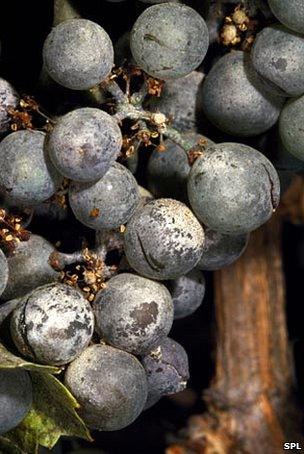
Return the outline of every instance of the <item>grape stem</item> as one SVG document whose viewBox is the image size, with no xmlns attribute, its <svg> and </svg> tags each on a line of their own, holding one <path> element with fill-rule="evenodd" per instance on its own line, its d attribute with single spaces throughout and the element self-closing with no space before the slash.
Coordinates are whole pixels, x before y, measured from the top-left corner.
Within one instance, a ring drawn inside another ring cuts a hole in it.
<svg viewBox="0 0 304 454">
<path fill-rule="evenodd" d="M 71 0 L 54 0 L 54 11 L 53 26 L 55 26 L 69 19 L 79 18 L 81 16 L 75 8 Z"/>
<path fill-rule="evenodd" d="M 174 128 L 168 125 L 168 118 L 163 114 L 148 111 L 142 108 L 142 104 L 148 93 L 147 90 L 146 84 L 143 84 L 139 91 L 133 94 L 130 98 L 125 94 L 116 81 L 112 78 L 107 82 L 102 84 L 102 87 L 112 95 L 116 103 L 116 113 L 112 116 L 119 124 L 126 119 L 144 122 L 153 130 L 158 132 L 161 137 L 164 136 L 168 138 L 180 146 L 184 150 L 187 155 L 194 148 L 192 143 L 184 139 L 181 133 Z"/>
</svg>

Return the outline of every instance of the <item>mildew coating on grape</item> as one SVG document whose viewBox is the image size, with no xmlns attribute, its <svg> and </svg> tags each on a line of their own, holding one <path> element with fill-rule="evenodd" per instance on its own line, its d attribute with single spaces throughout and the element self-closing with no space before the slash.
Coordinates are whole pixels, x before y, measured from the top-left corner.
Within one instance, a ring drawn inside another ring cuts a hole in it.
<svg viewBox="0 0 304 454">
<path fill-rule="evenodd" d="M 65 21 L 54 27 L 46 39 L 43 50 L 43 58 L 46 70 L 55 81 L 64 87 L 76 90 L 85 90 L 91 88 L 101 82 L 109 75 L 114 64 L 114 53 L 112 43 L 110 38 L 103 28 L 91 21 L 84 19 L 73 19 Z"/>
<path fill-rule="evenodd" d="M 16 427 L 24 418 L 30 409 L 33 400 L 32 391 L 32 386 L 29 374 L 25 370 L 19 369 L 0 369 L 0 435 L 5 433 Z"/>
<path fill-rule="evenodd" d="M 168 281 L 167 286 L 171 294 L 174 306 L 174 318 L 177 319 L 183 318 L 195 312 L 202 303 L 205 295 L 205 279 L 203 273 L 197 269 L 193 269 L 187 274 L 176 279 Z"/>
<path fill-rule="evenodd" d="M 130 42 L 132 54 L 138 66 L 139 66 L 150 75 L 162 79 L 174 79 L 184 76 L 188 74 L 199 66 L 205 57 L 208 48 L 209 40 L 207 27 L 202 17 L 194 10 L 188 6 L 172 3 L 170 2 L 152 6 L 148 8 L 139 16 L 132 29 L 131 34 Z"/>
<path fill-rule="evenodd" d="M 38 204 L 51 197 L 59 187 L 62 181 L 62 177 L 58 172 L 50 161 L 44 150 L 44 144 L 45 134 L 38 131 L 26 130 L 22 130 L 11 133 L 2 140 L 0 144 L 0 165 L 1 169 L 0 178 L 0 183 L 1 193 L 5 195 L 9 203 L 19 206 L 31 206 Z"/>
<path fill-rule="evenodd" d="M 11 332 L 13 340 L 20 353 L 37 362 L 52 365 L 60 365 L 67 364 L 78 356 L 88 345 L 92 337 L 94 326 L 94 316 L 90 305 L 80 292 L 73 287 L 59 283 L 54 283 L 39 287 L 22 298 L 22 304 L 13 312 L 11 320 Z"/>
<path fill-rule="evenodd" d="M 142 277 L 128 273 L 123 273 L 114 277 L 107 282 L 107 286 L 105 290 L 101 291 L 94 304 L 94 310 L 96 322 L 96 328 L 102 339 L 114 346 L 121 349 L 137 355 L 145 354 L 157 346 L 168 334 L 171 328 L 173 321 L 173 306 L 171 297 L 169 292 L 164 285 Z"/>
<path fill-rule="evenodd" d="M 208 270 L 210 271 L 220 269 L 230 265 L 238 259 L 244 252 L 248 243 L 249 238 L 249 234 L 233 235 L 229 235 L 214 231 L 208 228 L 205 228 L 205 242 L 202 255 L 197 267 L 202 270 Z"/>
<path fill-rule="evenodd" d="M 8 300 L 13 298 L 17 298 L 24 295 L 37 287 L 54 281 L 58 279 L 58 273 L 53 269 L 49 263 L 49 259 L 50 255 L 55 249 L 49 242 L 39 235 L 31 234 L 29 240 L 18 243 L 14 254 L 7 259 L 9 274 L 9 280 L 2 296 L 2 298 Z"/>
<path fill-rule="evenodd" d="M 2 295 L 6 287 L 8 282 L 9 270 L 7 259 L 2 250 L 1 248 L 0 251 L 0 296 Z"/>
<path fill-rule="evenodd" d="M 131 424 L 139 415 L 143 409 L 147 398 L 147 383 L 145 371 L 140 363 L 133 355 L 110 346 L 97 344 L 89 347 L 74 361 L 68 367 L 65 374 L 65 383 L 80 404 L 79 414 L 90 428 L 102 431 L 110 431 L 119 430 Z"/>
<path fill-rule="evenodd" d="M 279 131 L 281 140 L 284 147 L 286 147 L 287 151 L 293 155 L 300 160 L 304 161 L 304 131 L 303 127 L 304 117 L 304 95 L 296 99 L 289 100 L 285 105 L 281 113 L 279 120 Z"/>
<path fill-rule="evenodd" d="M 58 119 L 47 140 L 47 149 L 50 155 L 51 160 L 60 173 L 71 180 L 86 182 L 92 182 L 98 180 L 107 172 L 118 156 L 122 145 L 122 137 L 120 129 L 116 121 L 108 114 L 97 108 L 80 108 L 69 113 Z"/>
<path fill-rule="evenodd" d="M 2 78 L 0 78 L 0 134 L 5 131 L 9 129 L 10 120 L 11 118 L 8 112 L 9 108 L 15 109 L 19 102 L 19 97 L 17 93 L 13 87 L 9 82 Z"/>
<path fill-rule="evenodd" d="M 229 134 L 237 136 L 254 136 L 266 131 L 272 127 L 276 122 L 278 118 L 284 102 L 284 98 L 269 92 L 269 88 L 258 74 L 253 67 L 249 55 L 241 51 L 237 51 L 228 54 L 220 58 L 214 65 L 204 80 L 202 92 L 202 98 L 203 108 L 206 115 L 211 122 L 220 129 Z"/>
<path fill-rule="evenodd" d="M 302 0 L 268 0 L 269 7 L 270 7 L 273 13 L 280 22 L 290 29 L 303 34 L 304 32 L 304 5 Z"/>
<path fill-rule="evenodd" d="M 204 239 L 204 232 L 202 227 L 194 215 L 188 207 L 181 202 L 171 199 L 158 199 L 148 203 L 140 209 L 138 209 L 128 223 L 124 236 L 125 253 L 130 264 L 138 273 L 146 277 L 159 280 L 174 279 L 185 274 L 195 267 L 201 256 Z"/>
<path fill-rule="evenodd" d="M 263 29 L 256 37 L 251 53 L 251 59 L 254 67 L 259 74 L 271 84 L 271 89 L 283 96 L 288 96 L 295 97 L 304 94 L 304 68 L 303 64 L 304 56 L 304 37 L 288 29 L 281 25 L 273 25 Z"/>
<path fill-rule="evenodd" d="M 175 394 L 185 389 L 189 378 L 189 366 L 187 353 L 181 345 L 172 339 L 166 337 L 154 352 L 152 352 L 141 359 L 142 364 L 147 374 L 148 388 L 148 395 L 154 396 L 158 394 L 161 396 Z"/>
<path fill-rule="evenodd" d="M 168 139 L 163 142 L 166 149 L 163 153 L 156 150 L 153 151 L 148 162 L 147 171 L 147 177 L 148 187 L 155 197 L 170 197 L 187 203 L 188 198 L 187 193 L 187 178 L 191 168 L 189 164 L 188 156 L 182 148 L 174 142 Z M 194 146 L 198 144 L 200 140 L 204 143 L 203 148 L 207 151 L 210 146 L 215 143 L 203 136 L 193 132 L 189 132 L 182 135 L 184 139 L 185 139 Z"/>
<path fill-rule="evenodd" d="M 202 82 L 204 77 L 203 73 L 197 71 L 193 71 L 187 76 L 177 79 L 167 81 L 162 89 L 161 96 L 159 97 L 152 97 L 148 99 L 147 104 L 148 110 L 161 112 L 171 119 L 172 117 L 172 125 L 181 132 L 185 132 L 191 130 L 196 130 L 202 121 L 203 115 L 201 99 Z"/>
<path fill-rule="evenodd" d="M 256 229 L 268 220 L 279 204 L 280 190 L 279 178 L 276 171 L 271 163 L 263 154 L 248 146 L 235 143 L 223 143 L 216 145 L 206 154 L 198 158 L 190 171 L 188 183 L 188 196 L 192 208 L 202 223 L 213 230 L 228 234 L 243 234 Z"/>
<path fill-rule="evenodd" d="M 139 202 L 140 197 L 137 183 L 130 171 L 119 163 L 115 162 L 104 176 L 94 184 L 89 184 L 73 182 L 70 186 L 69 195 L 69 199 L 71 207 L 76 218 L 85 225 L 95 230 L 116 228 L 128 221 L 134 212 Z"/>
</svg>

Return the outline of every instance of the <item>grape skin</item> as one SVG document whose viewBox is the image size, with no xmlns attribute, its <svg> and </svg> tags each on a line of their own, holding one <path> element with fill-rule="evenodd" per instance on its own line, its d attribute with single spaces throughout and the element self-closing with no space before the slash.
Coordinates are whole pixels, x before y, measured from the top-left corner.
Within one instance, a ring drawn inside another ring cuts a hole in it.
<svg viewBox="0 0 304 454">
<path fill-rule="evenodd" d="M 173 306 L 171 297 L 169 292 L 165 286 L 161 284 L 145 278 L 127 273 L 123 273 L 114 277 L 107 282 L 107 288 L 101 292 L 94 305 L 94 310 L 96 322 L 96 328 L 101 337 L 113 346 L 137 355 L 145 354 L 158 346 L 162 339 L 167 336 L 171 328 L 173 321 Z"/>
<path fill-rule="evenodd" d="M 280 22 L 290 29 L 303 34 L 304 32 L 304 6 L 302 0 L 268 0 L 269 6 L 274 14 Z"/>
<path fill-rule="evenodd" d="M 10 121 L 11 117 L 8 113 L 8 108 L 15 109 L 18 105 L 19 101 L 19 97 L 17 93 L 13 87 L 9 82 L 2 78 L 0 78 L 0 133 L 3 133 L 9 129 Z"/>
<path fill-rule="evenodd" d="M 272 164 L 264 155 L 252 148 L 245 145 L 234 143 L 223 143 L 217 145 L 208 153 L 198 158 L 194 164 L 189 175 L 188 186 L 188 196 L 192 208 L 202 223 L 213 230 L 228 234 L 243 234 L 255 230 L 269 219 L 278 205 L 280 194 L 280 187 L 278 175 Z"/>
<path fill-rule="evenodd" d="M 126 256 L 130 264 L 139 274 L 152 279 L 162 280 L 173 279 L 185 274 L 195 267 L 201 256 L 204 239 L 204 230 L 196 218 L 187 206 L 180 202 L 172 199 L 159 199 L 150 202 L 138 209 L 128 223 L 124 236 L 124 244 Z"/>
<path fill-rule="evenodd" d="M 162 79 L 173 79 L 185 76 L 195 69 L 200 65 L 204 58 L 208 48 L 209 40 L 207 27 L 202 17 L 194 10 L 187 6 L 174 3 L 162 3 L 148 8 L 139 16 L 132 29 L 131 34 L 130 42 L 132 54 L 138 66 L 139 66 L 150 75 Z"/>
<path fill-rule="evenodd" d="M 5 433 L 16 427 L 24 418 L 30 409 L 33 399 L 32 390 L 32 386 L 29 374 L 25 370 L 19 369 L 0 369 L 0 435 Z"/>
<path fill-rule="evenodd" d="M 254 69 L 248 55 L 240 51 L 236 51 L 220 58 L 214 65 L 204 80 L 202 92 L 202 102 L 204 111 L 208 119 L 221 130 L 229 134 L 237 136 L 254 136 L 263 133 L 272 127 L 278 119 L 282 107 L 284 103 L 284 98 L 270 93 L 266 82 L 264 82 Z"/>
<path fill-rule="evenodd" d="M 205 295 L 205 279 L 203 273 L 197 269 L 193 269 L 187 274 L 176 279 L 167 282 L 167 286 L 172 296 L 174 307 L 174 319 L 178 319 L 186 317 L 190 315 L 196 311 L 202 303 Z"/>
<path fill-rule="evenodd" d="M 71 207 L 75 216 L 80 222 L 89 227 L 96 230 L 117 228 L 128 221 L 134 212 L 140 200 L 138 186 L 136 181 L 131 172 L 119 163 L 115 163 L 102 178 L 93 184 L 88 184 L 72 182 L 69 189 L 69 199 Z"/>
<path fill-rule="evenodd" d="M 122 143 L 122 136 L 120 128 L 112 117 L 108 114 L 99 109 L 93 108 L 80 108 L 68 113 L 59 119 L 51 133 L 49 134 L 47 142 L 47 148 L 53 163 L 60 173 L 71 180 L 83 182 L 92 182 L 102 178 L 118 157 Z"/>
<path fill-rule="evenodd" d="M 185 389 L 189 378 L 189 370 L 188 357 L 186 352 L 182 346 L 171 338 L 165 338 L 155 351 L 152 352 L 141 359 L 142 364 L 147 374 L 148 390 L 148 399 L 157 395 L 162 396 L 171 395 L 179 392 Z"/>
<path fill-rule="evenodd" d="M 22 207 L 32 206 L 40 203 L 51 197 L 59 187 L 62 182 L 62 177 L 54 167 L 50 161 L 44 150 L 44 146 L 45 134 L 38 131 L 26 130 L 22 130 L 11 133 L 2 140 L 0 144 L 0 182 L 1 192 L 7 199 L 9 203 Z"/>
<path fill-rule="evenodd" d="M 246 248 L 249 240 L 249 234 L 235 235 L 228 235 L 205 228 L 205 242 L 202 256 L 197 266 L 199 269 L 209 271 L 217 270 L 230 265 L 238 259 L 242 255 Z"/>
<path fill-rule="evenodd" d="M 20 305 L 14 310 L 11 320 L 11 336 L 20 353 L 39 363 L 53 365 L 61 365 L 69 363 L 79 355 L 88 345 L 92 337 L 94 326 L 94 316 L 90 305 L 80 292 L 74 288 L 59 282 L 38 287 L 29 294 L 20 298 Z"/>
<path fill-rule="evenodd" d="M 7 300 L 20 297 L 33 290 L 37 287 L 54 281 L 58 279 L 58 273 L 53 269 L 49 263 L 49 256 L 55 249 L 49 242 L 39 235 L 31 234 L 29 240 L 18 243 L 15 253 L 7 259 L 9 278 L 7 285 L 2 296 L 3 299 Z"/>
<path fill-rule="evenodd" d="M 280 137 L 282 141 L 284 147 L 286 147 L 287 151 L 300 160 L 304 162 L 304 135 L 303 131 L 304 111 L 304 94 L 301 97 L 294 99 L 289 100 L 285 105 L 281 113 L 279 120 L 279 129 Z"/>
<path fill-rule="evenodd" d="M 105 431 L 120 430 L 132 423 L 139 415 L 143 409 L 147 398 L 147 382 L 145 372 L 139 361 L 131 354 L 106 345 L 97 344 L 89 347 L 74 361 L 68 367 L 65 374 L 65 383 L 80 404 L 79 414 L 90 428 Z"/>
<path fill-rule="evenodd" d="M 303 67 L 304 53 L 304 38 L 281 25 L 272 25 L 274 26 L 264 28 L 256 37 L 251 53 L 251 59 L 254 67 L 259 74 L 271 84 L 272 89 L 276 91 L 278 95 L 295 97 L 304 94 L 304 71 Z"/>
<path fill-rule="evenodd" d="M 77 90 L 85 90 L 93 87 L 105 79 L 110 73 L 114 64 L 114 53 L 112 43 L 107 33 L 97 24 L 91 21 L 84 19 L 72 19 L 63 22 L 54 27 L 46 39 L 43 49 L 43 58 L 45 67 L 50 76 L 58 83 L 67 88 Z"/>
<path fill-rule="evenodd" d="M 2 296 L 4 291 L 7 286 L 9 277 L 9 271 L 8 262 L 6 257 L 1 249 L 0 250 L 0 296 Z"/>
</svg>

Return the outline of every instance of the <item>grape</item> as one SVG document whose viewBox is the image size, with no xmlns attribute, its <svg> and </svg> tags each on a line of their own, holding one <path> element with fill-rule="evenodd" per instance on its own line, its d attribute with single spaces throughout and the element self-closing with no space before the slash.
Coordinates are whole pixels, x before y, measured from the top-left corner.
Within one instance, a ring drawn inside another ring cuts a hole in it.
<svg viewBox="0 0 304 454">
<path fill-rule="evenodd" d="M 78 290 L 65 284 L 55 283 L 39 287 L 20 299 L 22 303 L 13 311 L 11 322 L 11 332 L 13 340 L 19 352 L 35 361 L 45 364 L 56 365 L 67 364 L 78 356 L 88 345 L 92 337 L 94 325 L 94 317 L 90 305 Z"/>
<path fill-rule="evenodd" d="M 202 227 L 196 218 L 187 206 L 180 202 L 172 199 L 158 199 L 148 203 L 140 209 L 138 209 L 127 225 L 124 237 L 124 241 L 125 253 L 130 264 L 138 273 L 146 277 L 160 280 L 173 279 L 185 274 L 195 267 L 201 256 L 204 239 L 204 232 Z"/>
<path fill-rule="evenodd" d="M 179 78 L 188 74 L 199 66 L 203 60 L 207 51 L 209 40 L 207 27 L 202 17 L 194 10 L 186 5 L 174 4 L 170 2 L 152 6 L 148 8 L 140 15 L 135 23 L 131 32 L 130 44 L 133 57 L 138 65 L 151 76 L 163 79 Z"/>
<path fill-rule="evenodd" d="M 273 90 L 283 96 L 298 96 L 304 93 L 304 70 L 303 66 L 304 52 L 304 38 L 297 34 L 280 25 L 273 26 L 264 28 L 256 37 L 251 53 L 251 59 L 254 67 L 259 74 L 269 82 Z"/>
<path fill-rule="evenodd" d="M 0 296 L 2 295 L 7 285 L 8 281 L 9 270 L 8 265 L 7 259 L 2 250 L 0 248 Z"/>
<path fill-rule="evenodd" d="M 203 117 L 201 99 L 202 82 L 205 75 L 197 71 L 193 71 L 187 76 L 172 80 L 166 82 L 162 90 L 160 97 L 151 97 L 146 104 L 150 111 L 158 111 L 173 119 L 173 126 L 181 132 L 185 132 L 189 130 L 195 130 Z"/>
<path fill-rule="evenodd" d="M 167 139 L 164 143 L 166 150 L 162 152 L 154 150 L 148 162 L 147 171 L 147 175 L 148 187 L 153 194 L 158 198 L 163 197 L 170 197 L 187 203 L 187 178 L 190 171 L 190 167 L 186 153 L 182 148 L 171 140 Z M 194 147 L 202 138 L 206 143 L 206 150 L 215 143 L 203 136 L 192 132 L 188 132 L 183 135 L 183 138 L 188 140 Z"/>
<path fill-rule="evenodd" d="M 1 193 L 5 195 L 9 203 L 19 206 L 31 206 L 42 202 L 52 196 L 61 184 L 62 178 L 44 153 L 44 144 L 45 134 L 39 131 L 21 130 L 10 134 L 1 141 L 0 146 L 0 181 Z"/>
<path fill-rule="evenodd" d="M 90 346 L 73 362 L 68 367 L 65 374 L 65 383 L 80 404 L 79 413 L 90 428 L 105 431 L 112 431 L 121 429 L 132 423 L 139 415 L 143 409 L 147 398 L 147 382 L 144 369 L 140 363 L 133 355 L 109 346 L 99 344 Z"/>
<path fill-rule="evenodd" d="M 304 132 L 303 128 L 304 114 L 304 96 L 298 97 L 300 98 L 290 100 L 286 103 L 281 113 L 279 121 L 279 131 L 283 146 L 293 155 L 298 159 L 304 161 Z"/>
<path fill-rule="evenodd" d="M 70 204 L 75 216 L 80 222 L 89 227 L 95 230 L 116 228 L 127 222 L 135 210 L 139 202 L 139 192 L 137 183 L 131 172 L 119 163 L 115 163 L 100 180 L 93 184 L 87 184 L 74 182 L 70 185 L 69 196 Z"/>
<path fill-rule="evenodd" d="M 192 208 L 200 220 L 211 229 L 228 234 L 243 234 L 256 229 L 268 220 L 278 205 L 279 201 L 280 188 L 278 176 L 273 166 L 266 157 L 254 149 L 245 145 L 234 143 L 224 143 L 214 146 L 213 150 L 197 159 L 190 172 L 188 183 L 188 196 Z"/>
<path fill-rule="evenodd" d="M 181 0 L 139 0 L 143 3 L 154 4 L 167 3 L 171 2 L 172 3 L 177 3 Z"/>
<path fill-rule="evenodd" d="M 144 357 L 143 357 L 141 361 L 147 375 L 148 389 L 148 396 L 162 396 L 174 394 L 179 392 L 185 389 L 189 376 L 189 367 L 187 354 L 183 347 L 172 339 L 166 337 L 162 342 L 157 349 Z"/>
<path fill-rule="evenodd" d="M 49 74 L 56 82 L 65 87 L 76 90 L 85 90 L 91 88 L 101 82 L 109 75 L 114 64 L 114 53 L 112 43 L 107 33 L 97 24 L 91 21 L 84 19 L 72 19 L 63 22 L 54 27 L 46 39 L 43 50 L 43 58 L 46 69 Z"/>
<path fill-rule="evenodd" d="M 178 278 L 174 280 L 168 281 L 167 285 L 172 297 L 174 306 L 174 318 L 177 319 L 183 318 L 190 315 L 195 312 L 202 303 L 205 293 L 205 279 L 203 274 L 198 268 L 190 271 L 187 275 Z"/>
<path fill-rule="evenodd" d="M 213 271 L 228 266 L 237 260 L 244 252 L 247 246 L 249 238 L 249 234 L 233 235 L 229 235 L 214 231 L 208 228 L 205 228 L 205 242 L 202 256 L 197 266 L 199 269 Z"/>
<path fill-rule="evenodd" d="M 15 253 L 7 259 L 9 274 L 9 280 L 2 296 L 2 298 L 7 300 L 20 297 L 24 295 L 37 287 L 54 281 L 58 279 L 58 273 L 49 265 L 49 256 L 55 249 L 49 242 L 42 237 L 38 235 L 31 234 L 31 235 L 28 241 L 18 243 Z"/>
<path fill-rule="evenodd" d="M 0 78 L 0 133 L 1 133 L 9 129 L 10 118 L 11 118 L 8 112 L 8 108 L 12 108 L 15 109 L 18 105 L 19 101 L 19 97 L 15 90 L 9 82 L 2 78 Z"/>
<path fill-rule="evenodd" d="M 100 292 L 98 298 L 94 304 L 94 308 L 96 323 L 96 329 L 102 338 L 113 346 L 137 355 L 145 354 L 159 345 L 163 338 L 167 336 L 171 328 L 173 321 L 173 306 L 171 297 L 169 292 L 165 286 L 161 284 L 142 277 L 127 273 L 123 273 L 111 278 L 107 283 L 106 289 Z"/>
<path fill-rule="evenodd" d="M 5 433 L 16 427 L 24 418 L 30 409 L 33 397 L 32 394 L 32 386 L 30 378 L 27 372 L 21 369 L 0 369 L 0 435 Z"/>
<path fill-rule="evenodd" d="M 122 143 L 122 137 L 120 129 L 115 120 L 108 114 L 97 108 L 79 108 L 65 115 L 58 120 L 54 128 L 48 137 L 47 148 L 53 163 L 60 173 L 69 179 L 82 182 L 92 182 L 97 180 L 104 176 L 119 155 Z"/>
<path fill-rule="evenodd" d="M 268 0 L 268 3 L 273 13 L 277 18 L 283 24 L 290 29 L 300 33 L 304 33 L 304 5 L 302 0 Z"/>
<path fill-rule="evenodd" d="M 209 120 L 226 133 L 238 136 L 255 136 L 271 128 L 276 122 L 278 118 L 284 102 L 284 98 L 271 93 L 265 88 L 266 84 L 255 71 L 250 61 L 250 57 L 242 51 L 236 51 L 220 58 L 215 64 L 204 80 L 202 92 L 202 102 L 204 111 Z"/>
</svg>

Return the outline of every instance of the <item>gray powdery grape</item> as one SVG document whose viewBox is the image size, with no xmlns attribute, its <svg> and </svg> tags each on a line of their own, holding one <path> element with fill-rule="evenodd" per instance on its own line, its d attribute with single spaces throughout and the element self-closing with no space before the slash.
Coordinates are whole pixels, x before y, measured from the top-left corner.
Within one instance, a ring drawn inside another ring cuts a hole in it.
<svg viewBox="0 0 304 454">
<path fill-rule="evenodd" d="M 256 37 L 251 53 L 251 59 L 254 67 L 259 74 L 270 83 L 272 90 L 283 96 L 289 96 L 293 97 L 302 95 L 304 92 L 304 69 L 303 65 L 304 55 L 304 37 L 287 29 L 281 25 L 272 25 L 274 26 L 264 28 Z"/>
<path fill-rule="evenodd" d="M 300 33 L 304 33 L 304 5 L 302 0 L 268 0 L 269 6 L 274 14 L 280 22 L 290 29 Z"/>
<path fill-rule="evenodd" d="M 102 338 L 113 346 L 137 355 L 145 354 L 157 347 L 168 334 L 171 328 L 173 321 L 173 306 L 171 297 L 169 292 L 164 285 L 142 277 L 128 273 L 123 273 L 114 277 L 108 281 L 106 289 L 102 291 L 94 304 L 94 308 L 96 323 L 96 329 Z"/>
<path fill-rule="evenodd" d="M 204 58 L 208 48 L 209 40 L 207 27 L 202 17 L 194 10 L 188 6 L 172 3 L 162 3 L 148 8 L 139 16 L 132 29 L 130 42 L 132 54 L 138 66 L 139 66 L 150 75 L 162 79 L 173 79 L 185 76 L 195 69 L 200 65 Z"/>
<path fill-rule="evenodd" d="M 76 90 L 84 90 L 89 89 L 101 82 L 109 75 L 114 64 L 114 53 L 112 43 L 108 35 L 102 27 L 91 21 L 84 19 L 72 19 L 63 22 L 54 27 L 46 39 L 43 50 L 43 58 L 45 67 L 48 73 L 56 82 L 65 87 Z"/>
<path fill-rule="evenodd" d="M 171 338 L 165 338 L 162 342 L 155 351 L 154 351 L 142 358 L 141 362 L 147 374 L 148 390 L 148 400 L 155 396 L 164 396 L 177 393 L 185 389 L 189 378 L 189 370 L 188 357 L 186 352 L 182 346 Z"/>
<path fill-rule="evenodd" d="M 146 277 L 159 280 L 174 279 L 185 274 L 195 267 L 201 256 L 204 239 L 204 232 L 202 227 L 194 215 L 188 207 L 181 202 L 171 199 L 159 199 L 150 202 L 138 209 L 128 223 L 124 236 L 124 244 L 126 257 L 131 266 L 140 274 Z"/>
<path fill-rule="evenodd" d="M 32 384 L 28 372 L 21 369 L 0 369 L 0 435 L 5 433 L 16 427 L 24 418 L 30 409 L 33 400 L 32 391 Z"/>
<path fill-rule="evenodd" d="M 202 83 L 204 76 L 203 72 L 193 71 L 187 76 L 172 80 L 166 82 L 162 90 L 160 97 L 151 97 L 146 103 L 149 110 L 162 112 L 164 114 L 168 117 L 173 119 L 172 125 L 181 132 L 186 132 L 190 130 L 196 130 L 201 124 L 203 117 L 202 105 L 201 100 Z"/>
<path fill-rule="evenodd" d="M 300 160 L 304 161 L 304 133 L 303 129 L 304 113 L 304 94 L 302 96 L 296 99 L 289 100 L 285 105 L 281 113 L 279 120 L 279 131 L 281 140 L 284 147 L 286 147 L 287 151 L 293 155 Z"/>
<path fill-rule="evenodd" d="M 11 332 L 14 343 L 20 352 L 33 360 L 44 364 L 55 365 L 67 364 L 77 357 L 88 345 L 92 337 L 94 326 L 94 316 L 90 305 L 80 292 L 74 288 L 60 283 L 55 283 L 39 287 L 30 293 L 20 298 L 20 305 L 14 310 L 11 320 Z"/>
<path fill-rule="evenodd" d="M 119 163 L 114 163 L 103 177 L 93 184 L 89 184 L 73 182 L 70 186 L 69 195 L 69 199 L 71 207 L 75 216 L 80 222 L 89 227 L 96 230 L 117 228 L 128 221 L 134 212 L 139 202 L 139 192 L 137 183 L 131 172 Z"/>
<path fill-rule="evenodd" d="M 13 87 L 9 82 L 2 78 L 0 78 L 0 133 L 2 133 L 9 129 L 10 119 L 11 118 L 8 112 L 8 109 L 11 108 L 13 109 L 17 107 L 19 101 L 19 97 L 17 93 Z"/>
<path fill-rule="evenodd" d="M 141 364 L 133 355 L 109 346 L 97 344 L 89 347 L 74 361 L 68 367 L 65 374 L 65 383 L 80 404 L 79 413 L 90 428 L 105 431 L 120 430 L 132 423 L 139 415 L 143 409 L 147 398 L 147 382 L 145 372 Z"/>
<path fill-rule="evenodd" d="M 97 108 L 81 108 L 73 111 L 58 119 L 47 140 L 47 149 L 53 163 L 60 173 L 66 177 L 72 180 L 84 182 L 92 182 L 97 180 L 104 176 L 119 155 L 122 143 L 122 137 L 120 129 L 115 120 L 108 114 Z"/>
<path fill-rule="evenodd" d="M 7 259 L 9 274 L 9 279 L 6 287 L 3 293 L 2 298 L 7 300 L 20 297 L 31 291 L 37 287 L 54 281 L 58 279 L 58 273 L 53 269 L 49 263 L 49 256 L 55 249 L 49 242 L 39 235 L 31 234 L 29 240 L 18 243 L 14 254 Z"/>
<path fill-rule="evenodd" d="M 248 243 L 249 238 L 249 234 L 235 235 L 229 235 L 214 231 L 208 228 L 205 228 L 205 242 L 202 256 L 197 266 L 200 269 L 210 271 L 217 270 L 230 265 L 238 259 L 244 252 Z"/>
<path fill-rule="evenodd" d="M 202 102 L 204 111 L 209 120 L 222 131 L 237 136 L 254 136 L 266 131 L 272 127 L 276 122 L 278 118 L 284 102 L 284 98 L 270 93 L 266 84 L 253 68 L 250 58 L 246 53 L 239 51 L 227 54 L 219 59 L 205 78 L 203 83 L 202 96 Z"/>
<path fill-rule="evenodd" d="M 147 171 L 147 177 L 148 187 L 155 197 L 170 197 L 187 203 L 187 178 L 190 171 L 190 166 L 186 152 L 178 145 L 169 139 L 168 139 L 163 142 L 166 149 L 163 153 L 156 150 L 153 151 L 148 162 Z M 200 140 L 204 141 L 206 150 L 215 143 L 203 136 L 193 132 L 189 132 L 182 135 L 184 139 L 185 139 L 194 146 L 198 144 Z"/>
<path fill-rule="evenodd" d="M 19 206 L 32 206 L 40 203 L 49 198 L 56 192 L 62 181 L 62 177 L 54 167 L 50 161 L 44 150 L 44 146 L 45 134 L 39 131 L 25 130 L 21 130 L 10 134 L 3 139 L 0 144 L 0 184 L 1 192 L 7 199 L 9 203 Z"/>
<path fill-rule="evenodd" d="M 196 311 L 202 303 L 205 295 L 205 279 L 203 273 L 197 269 L 192 269 L 189 273 L 174 280 L 168 281 L 167 286 L 171 294 L 174 306 L 174 318 L 177 319 L 183 318 L 190 315 Z"/>
<path fill-rule="evenodd" d="M 6 287 L 8 282 L 9 270 L 7 259 L 2 250 L 0 248 L 0 295 L 1 297 Z"/>
<path fill-rule="evenodd" d="M 208 227 L 219 232 L 229 234 L 243 234 L 255 230 L 269 219 L 279 203 L 280 189 L 279 179 L 276 171 L 271 163 L 264 155 L 252 148 L 245 145 L 234 143 L 223 143 L 214 146 L 213 150 L 197 159 L 190 172 L 188 183 L 188 196 L 192 208 L 200 220 Z"/>
</svg>

